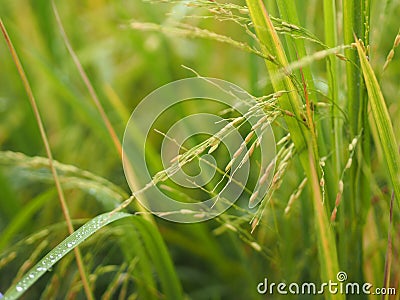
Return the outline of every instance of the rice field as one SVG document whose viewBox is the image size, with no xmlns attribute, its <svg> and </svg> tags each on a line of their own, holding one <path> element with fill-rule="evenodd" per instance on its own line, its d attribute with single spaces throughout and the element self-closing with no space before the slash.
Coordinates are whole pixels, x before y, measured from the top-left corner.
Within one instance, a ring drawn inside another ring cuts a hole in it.
<svg viewBox="0 0 400 300">
<path fill-rule="evenodd" d="M 46 1 L 0 0 L 1 35 L 0 58 L 0 299 L 357 299 L 400 299 L 400 225 L 399 86 L 400 0 L 311 0 L 295 1 L 271 0 L 221 1 L 217 0 L 85 1 L 78 4 L 65 1 Z"/>
</svg>

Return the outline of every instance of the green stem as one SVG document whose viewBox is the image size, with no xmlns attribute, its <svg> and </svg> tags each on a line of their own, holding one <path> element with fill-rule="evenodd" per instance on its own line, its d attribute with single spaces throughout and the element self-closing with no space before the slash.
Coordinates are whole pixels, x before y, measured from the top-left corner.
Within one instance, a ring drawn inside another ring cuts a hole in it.
<svg viewBox="0 0 400 300">
<path fill-rule="evenodd" d="M 286 116 L 285 118 L 289 132 L 297 150 L 303 168 L 310 183 L 313 198 L 312 203 L 314 210 L 314 223 L 316 227 L 316 232 L 322 281 L 335 280 L 338 270 L 338 265 L 336 247 L 335 241 L 322 200 L 318 177 L 319 169 L 317 168 L 318 158 L 318 154 L 315 150 L 318 146 L 316 141 L 313 121 L 310 117 L 310 108 L 307 104 L 307 128 L 297 120 L 304 118 L 301 99 L 297 90 L 290 77 L 292 75 L 287 68 L 288 62 L 284 51 L 275 29 L 272 24 L 268 14 L 261 0 L 246 0 L 256 33 L 260 41 L 262 50 L 265 56 L 271 58 L 266 63 L 273 86 L 276 91 L 283 90 L 290 92 L 280 98 L 280 106 L 284 109 L 293 112 L 297 118 Z M 283 72 L 287 75 L 282 80 L 277 77 Z M 344 299 L 344 295 L 335 295 L 335 299 Z M 327 299 L 333 299 L 333 295 L 326 294 Z"/>
<path fill-rule="evenodd" d="M 340 120 L 340 113 L 338 108 L 340 107 L 338 92 L 338 69 L 337 62 L 335 57 L 329 56 L 327 60 L 328 81 L 329 89 L 329 97 L 332 102 L 331 119 L 332 117 L 332 145 L 334 145 L 334 151 L 333 155 L 334 163 L 334 176 L 335 182 L 338 182 L 343 162 L 341 145 L 343 145 L 342 136 L 342 123 Z M 337 46 L 337 34 L 336 9 L 335 0 L 324 0 L 324 16 L 325 44 L 331 48 Z"/>
<path fill-rule="evenodd" d="M 296 26 L 301 26 L 298 13 L 299 9 L 295 2 L 289 2 L 285 0 L 276 0 L 279 10 L 281 18 L 282 19 Z M 304 98 L 309 97 L 311 103 L 316 103 L 317 99 L 314 92 L 316 90 L 312 73 L 310 66 L 307 66 L 300 68 L 300 72 L 296 74 L 303 81 L 304 87 L 299 87 L 303 90 Z M 285 36 L 288 52 L 291 62 L 297 61 L 308 56 L 304 39 L 294 39 L 287 35 Z M 314 150 L 318 157 L 328 155 L 330 151 L 326 141 L 327 137 L 324 133 L 324 122 L 318 122 L 315 124 L 316 140 L 312 145 L 319 145 Z M 330 204 L 329 199 L 334 199 L 337 191 L 333 190 L 331 185 L 326 185 L 327 192 L 325 195 L 326 207 L 327 211 L 330 211 Z M 325 181 L 331 182 L 335 179 L 329 171 L 324 177 Z M 337 46 L 336 39 L 334 40 L 331 47 Z M 337 92 L 336 85 L 333 90 Z M 333 26 L 336 26 L 336 22 L 333 22 Z M 333 36 L 336 37 L 336 30 Z"/>
<path fill-rule="evenodd" d="M 349 126 L 351 139 L 361 133 L 362 133 L 356 154 L 356 158 L 350 171 L 349 189 L 348 196 L 348 208 L 345 210 L 351 214 L 348 215 L 350 222 L 350 236 L 354 244 L 349 248 L 347 248 L 347 253 L 352 253 L 345 262 L 349 271 L 353 277 L 362 280 L 363 276 L 362 267 L 362 247 L 362 229 L 370 201 L 370 187 L 369 178 L 362 170 L 362 166 L 369 168 L 370 162 L 370 145 L 368 118 L 367 112 L 368 104 L 365 87 L 362 75 L 359 57 L 356 51 L 352 49 L 346 49 L 346 55 L 350 62 L 346 64 L 347 86 L 347 95 L 348 103 L 347 108 L 349 119 Z M 343 12 L 344 44 L 350 44 L 354 42 L 354 36 L 362 40 L 365 46 L 368 42 L 369 26 L 369 4 L 370 0 L 343 0 Z M 348 245 L 347 240 L 342 240 L 341 243 Z"/>
</svg>

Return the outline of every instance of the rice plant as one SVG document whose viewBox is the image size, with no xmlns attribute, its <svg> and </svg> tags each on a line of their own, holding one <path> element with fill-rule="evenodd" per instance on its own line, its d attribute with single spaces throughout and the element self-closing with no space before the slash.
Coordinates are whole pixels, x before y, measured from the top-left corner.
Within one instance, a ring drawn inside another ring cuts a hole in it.
<svg viewBox="0 0 400 300">
<path fill-rule="evenodd" d="M 347 0 L 301 1 L 268 0 L 224 1 L 194 0 L 184 1 L 164 0 L 117 2 L 103 1 L 85 1 L 79 4 L 57 1 L 0 1 L 2 40 L 0 51 L 2 59 L 0 106 L 0 299 L 278 299 L 289 297 L 296 299 L 399 299 L 400 287 L 399 251 L 400 165 L 398 142 L 399 61 L 397 57 L 400 35 L 397 17 L 400 13 L 400 1 Z M 141 124 L 124 134 L 132 111 L 140 106 L 141 100 L 161 86 L 188 77 L 210 84 L 222 98 L 233 99 L 231 108 L 202 98 L 189 101 L 156 119 L 143 146 Z M 182 203 L 194 203 L 215 197 L 215 204 L 199 212 L 187 209 L 167 210 L 154 215 L 146 209 L 146 203 L 157 199 L 146 199 L 153 188 Z M 180 142 L 170 129 L 171 125 L 205 110 L 218 118 L 210 135 L 201 122 L 181 123 L 184 133 L 199 132 Z M 151 179 L 141 185 L 144 174 L 134 163 L 127 165 L 125 142 L 129 138 L 143 148 Z M 367 291 L 348 291 L 346 283 L 370 284 Z M 268 153 L 263 151 L 267 133 L 277 141 Z M 234 134 L 241 138 L 233 150 L 223 144 Z M 235 177 L 250 163 L 248 181 L 242 182 Z M 170 222 L 172 216 L 184 221 L 188 218 L 207 221 L 188 224 Z M 181 170 L 190 175 L 182 185 L 173 180 Z M 223 193 L 229 184 L 239 187 L 241 192 L 234 195 Z M 214 216 L 213 209 L 229 204 L 229 210 Z M 203 186 L 199 170 L 212 175 Z M 231 82 L 247 91 L 215 80 L 211 77 Z M 166 140 L 167 156 L 161 155 Z M 307 282 L 306 290 L 295 288 Z"/>
</svg>

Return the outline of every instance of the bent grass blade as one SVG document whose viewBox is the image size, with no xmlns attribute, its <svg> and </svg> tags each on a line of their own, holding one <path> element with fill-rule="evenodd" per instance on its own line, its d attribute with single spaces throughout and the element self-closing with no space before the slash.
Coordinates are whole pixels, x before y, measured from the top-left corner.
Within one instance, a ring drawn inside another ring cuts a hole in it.
<svg viewBox="0 0 400 300">
<path fill-rule="evenodd" d="M 51 251 L 24 275 L 20 281 L 8 289 L 4 296 L 7 300 L 17 299 L 25 293 L 29 287 L 30 287 L 53 266 L 57 262 L 65 256 L 89 237 L 103 227 L 117 220 L 132 216 L 131 214 L 118 212 L 113 214 L 107 213 L 97 216 L 85 224 L 69 236 Z"/>
<path fill-rule="evenodd" d="M 389 113 L 383 95 L 376 77 L 363 49 L 361 42 L 357 40 L 356 45 L 359 56 L 365 82 L 369 98 L 371 110 L 378 133 L 379 139 L 379 143 L 382 148 L 385 162 L 386 162 L 389 174 L 389 178 L 393 187 L 397 203 L 400 208 L 400 180 L 399 176 L 400 166 L 400 157 L 398 153 L 398 146 L 396 140 Z"/>
<path fill-rule="evenodd" d="M 100 215 L 94 218 L 85 224 L 69 236 L 51 251 L 24 275 L 21 280 L 11 287 L 9 289 L 4 296 L 4 300 L 12 300 L 17 299 L 23 295 L 34 283 L 59 261 L 80 244 L 99 230 L 105 226 L 115 221 L 129 217 L 132 217 L 133 225 L 143 241 L 145 251 L 149 253 L 153 265 L 147 266 L 150 271 L 154 268 L 159 278 L 161 289 L 166 299 L 172 299 L 181 300 L 183 295 L 182 288 L 167 249 L 159 232 L 153 224 L 140 217 L 131 214 L 120 212 L 109 212 Z M 152 277 L 154 272 L 151 271 Z"/>
</svg>

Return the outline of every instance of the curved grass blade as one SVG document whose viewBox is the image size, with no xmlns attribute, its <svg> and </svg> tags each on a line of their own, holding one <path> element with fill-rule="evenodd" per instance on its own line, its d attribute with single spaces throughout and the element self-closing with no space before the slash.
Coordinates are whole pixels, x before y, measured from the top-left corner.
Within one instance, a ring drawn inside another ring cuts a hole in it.
<svg viewBox="0 0 400 300">
<path fill-rule="evenodd" d="M 88 91 L 96 107 L 100 114 L 102 119 L 117 150 L 120 156 L 122 157 L 122 146 L 120 141 L 113 126 L 110 121 L 98 97 L 96 92 L 85 71 L 68 38 L 63 26 L 62 22 L 55 4 L 54 1 L 51 1 L 55 17 L 62 37 L 69 52 Z"/>
<path fill-rule="evenodd" d="M 85 224 L 69 236 L 51 251 L 25 274 L 20 281 L 8 289 L 4 297 L 5 300 L 17 299 L 25 293 L 28 289 L 57 262 L 70 252 L 89 237 L 103 227 L 117 220 L 132 216 L 131 214 L 117 212 L 112 214 L 107 213 L 97 216 Z"/>
<path fill-rule="evenodd" d="M 134 225 L 140 233 L 141 237 L 150 257 L 154 264 L 155 269 L 160 278 L 161 286 L 167 299 L 171 299 L 178 300 L 183 299 L 181 286 L 178 278 L 174 270 L 174 267 L 170 258 L 166 247 L 158 230 L 148 221 L 142 218 L 134 218 Z"/>
<path fill-rule="evenodd" d="M 60 260 L 81 243 L 100 229 L 105 226 L 115 221 L 128 217 L 132 217 L 133 229 L 137 231 L 137 235 L 133 235 L 140 240 L 141 251 L 144 251 L 149 260 L 142 257 L 143 252 L 136 252 L 135 256 L 140 258 L 138 264 L 143 264 L 142 269 L 143 273 L 141 275 L 142 280 L 153 281 L 154 271 L 156 271 L 165 299 L 171 299 L 178 300 L 183 299 L 183 295 L 182 288 L 167 249 L 160 234 L 152 223 L 140 217 L 125 213 L 116 212 L 114 213 L 106 213 L 98 216 L 85 224 L 62 242 L 49 253 L 30 270 L 21 280 L 8 290 L 5 295 L 5 299 L 17 299 L 44 274 Z M 154 283 L 149 286 L 154 286 L 154 290 L 158 289 Z M 149 282 L 144 283 L 149 285 Z"/>
<path fill-rule="evenodd" d="M 137 264 L 127 272 L 134 280 L 135 286 L 135 292 L 143 299 L 152 299 L 158 294 L 157 283 L 153 275 L 153 266 L 147 250 L 145 248 L 139 231 L 135 229 L 135 224 L 130 223 L 125 227 L 123 224 L 120 229 L 124 231 L 123 238 L 118 240 L 118 246 L 120 249 L 125 261 L 131 261 L 138 260 Z"/>
<path fill-rule="evenodd" d="M 357 50 L 360 58 L 360 62 L 368 94 L 373 117 L 378 133 L 380 145 L 382 148 L 389 175 L 390 180 L 393 186 L 395 197 L 400 208 L 400 180 L 399 176 L 400 168 L 400 157 L 398 153 L 398 147 L 395 136 L 390 117 L 383 95 L 376 77 L 363 49 L 361 42 L 357 40 L 356 43 Z"/>
<path fill-rule="evenodd" d="M 307 145 L 307 141 L 311 138 L 310 133 L 311 130 L 301 125 L 297 120 L 302 120 L 304 116 L 302 106 L 302 101 L 293 82 L 290 77 L 291 71 L 288 67 L 288 61 L 285 53 L 276 31 L 262 1 L 258 0 L 247 0 L 246 2 L 249 9 L 250 15 L 254 24 L 255 31 L 261 43 L 261 48 L 264 54 L 269 57 L 273 61 L 266 60 L 266 65 L 271 79 L 272 85 L 275 91 L 284 90 L 291 91 L 287 94 L 280 98 L 280 104 L 283 109 L 290 111 L 296 116 L 296 118 L 285 116 L 285 120 L 293 141 L 298 152 L 301 153 L 300 158 L 307 174 L 309 168 L 308 155 L 306 149 Z M 275 76 L 282 76 L 282 72 L 285 76 L 281 79 Z M 315 154 L 314 159 L 318 156 L 316 150 L 314 149 Z"/>
<path fill-rule="evenodd" d="M 318 182 L 318 169 L 316 168 L 318 161 L 318 146 L 310 106 L 306 100 L 307 124 L 307 128 L 302 127 L 295 118 L 286 117 L 286 123 L 292 139 L 299 154 L 300 161 L 308 178 L 312 184 L 312 195 L 315 214 L 315 224 L 317 231 L 317 239 L 321 269 L 321 279 L 326 282 L 335 278 L 339 270 L 335 239 L 333 233 L 329 224 L 325 209 L 322 205 L 320 186 L 314 182 Z M 273 80 L 275 75 L 281 73 L 282 67 L 288 75 L 288 62 L 280 41 L 263 3 L 262 0 L 246 0 L 254 25 L 255 31 L 263 45 L 262 50 L 270 54 L 276 58 L 276 64 L 272 64 L 266 61 L 267 68 Z M 281 81 L 272 80 L 272 84 L 275 90 L 284 90 L 293 91 L 284 98 L 280 98 L 280 103 L 283 108 L 292 112 L 300 119 L 302 114 L 302 103 L 300 98 L 291 79 L 287 76 Z M 331 295 L 327 294 L 325 299 L 345 299 L 344 295 Z"/>
</svg>

